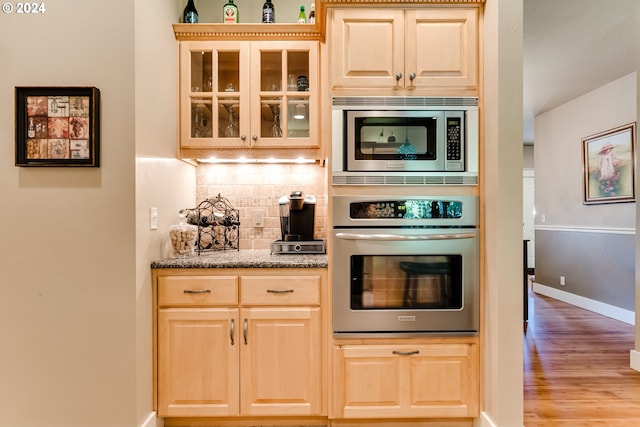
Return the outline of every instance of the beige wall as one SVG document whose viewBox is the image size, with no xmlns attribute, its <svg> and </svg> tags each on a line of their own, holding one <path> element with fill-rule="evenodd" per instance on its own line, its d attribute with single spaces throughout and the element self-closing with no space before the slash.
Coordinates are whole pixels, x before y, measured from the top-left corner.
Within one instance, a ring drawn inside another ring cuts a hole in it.
<svg viewBox="0 0 640 427">
<path fill-rule="evenodd" d="M 135 292 L 136 314 L 136 421 L 126 425 L 151 427 L 157 424 L 152 410 L 152 317 L 150 261 L 163 257 L 170 225 L 177 224 L 177 211 L 183 207 L 192 205 L 195 201 L 195 184 L 196 168 L 176 159 L 177 111 L 177 44 L 170 26 L 182 12 L 182 1 L 136 0 L 135 47 L 135 112 L 136 174 L 135 179 L 136 281 Z M 158 208 L 158 230 L 151 230 L 149 226 L 149 207 Z"/>
<path fill-rule="evenodd" d="M 534 126 L 535 130 L 535 149 L 536 189 L 553 189 L 553 191 L 536 191 L 536 225 L 574 227 L 620 228 L 633 229 L 635 225 L 635 211 L 636 207 L 635 203 L 609 204 L 595 206 L 583 205 L 582 138 L 634 122 L 636 118 L 636 73 L 632 73 L 536 117 Z M 542 223 L 542 214 L 547 222 Z"/>
<path fill-rule="evenodd" d="M 487 0 L 485 6 L 484 37 L 484 155 L 482 181 L 484 255 L 485 303 L 484 308 L 482 370 L 483 413 L 480 426 L 514 427 L 523 425 L 522 286 L 514 286 L 522 281 L 522 52 L 523 0 Z"/>
<path fill-rule="evenodd" d="M 0 219 L 1 225 L 0 282 L 0 335 L 3 341 L 0 356 L 0 425 L 16 427 L 134 426 L 136 422 L 135 187 L 134 89 L 134 8 L 131 0 L 97 1 L 58 0 L 45 3 L 46 11 L 39 15 L 1 14 L 0 19 L 0 153 Z M 97 168 L 19 168 L 14 166 L 14 86 L 97 86 L 102 92 L 102 166 Z"/>
<path fill-rule="evenodd" d="M 195 202 L 195 168 L 175 159 L 176 75 L 176 43 L 170 28 L 184 7 L 176 3 L 145 0 L 132 1 L 98 2 L 75 2 L 63 0 L 47 5 L 46 13 L 38 16 L 0 15 L 0 78 L 0 135 L 5 144 L 0 145 L 0 193 L 5 201 L 0 205 L 1 235 L 4 244 L 0 258 L 3 279 L 0 283 L 0 336 L 4 337 L 0 359 L 0 399 L 3 403 L 0 426 L 127 426 L 156 425 L 152 409 L 150 261 L 159 257 L 169 224 L 174 224 L 177 208 Z M 94 169 L 45 168 L 18 168 L 14 166 L 14 86 L 20 86 L 70 85 L 99 87 L 102 94 L 102 167 Z M 148 207 L 159 207 L 159 230 L 151 231 L 148 226 Z"/>
</svg>

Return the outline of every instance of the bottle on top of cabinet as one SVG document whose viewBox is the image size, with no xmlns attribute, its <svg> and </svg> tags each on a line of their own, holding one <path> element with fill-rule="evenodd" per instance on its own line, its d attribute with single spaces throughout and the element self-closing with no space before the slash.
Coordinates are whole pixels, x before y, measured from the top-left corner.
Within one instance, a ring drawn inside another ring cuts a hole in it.
<svg viewBox="0 0 640 427">
<path fill-rule="evenodd" d="M 306 23 L 307 21 L 305 10 L 305 8 L 304 6 L 300 6 L 300 10 L 298 20 L 297 22 L 300 23 Z"/>
<path fill-rule="evenodd" d="M 308 21 L 311 24 L 315 24 L 315 3 L 311 3 L 309 16 Z"/>
<path fill-rule="evenodd" d="M 266 0 L 263 6 L 262 13 L 262 23 L 275 23 L 275 9 L 273 4 L 271 0 Z"/>
<path fill-rule="evenodd" d="M 198 23 L 199 19 L 198 13 L 196 8 L 194 4 L 194 0 L 188 0 L 188 2 L 184 9 L 183 14 L 183 23 Z"/>
<path fill-rule="evenodd" d="M 239 22 L 239 13 L 237 5 L 234 4 L 234 0 L 229 0 L 223 7 L 223 21 L 225 24 L 229 23 L 233 24 Z"/>
</svg>

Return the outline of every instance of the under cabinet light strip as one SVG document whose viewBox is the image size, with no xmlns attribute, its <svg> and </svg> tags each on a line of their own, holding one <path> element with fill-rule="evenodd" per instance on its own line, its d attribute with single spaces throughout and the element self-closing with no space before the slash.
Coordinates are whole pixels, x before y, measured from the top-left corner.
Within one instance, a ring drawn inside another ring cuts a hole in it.
<svg viewBox="0 0 640 427">
<path fill-rule="evenodd" d="M 315 159 L 307 159 L 303 158 L 291 159 L 280 159 L 276 158 L 258 159 L 250 159 L 241 157 L 236 159 L 230 159 L 212 158 L 198 159 L 198 162 L 202 163 L 221 164 L 313 164 L 317 162 Z"/>
</svg>

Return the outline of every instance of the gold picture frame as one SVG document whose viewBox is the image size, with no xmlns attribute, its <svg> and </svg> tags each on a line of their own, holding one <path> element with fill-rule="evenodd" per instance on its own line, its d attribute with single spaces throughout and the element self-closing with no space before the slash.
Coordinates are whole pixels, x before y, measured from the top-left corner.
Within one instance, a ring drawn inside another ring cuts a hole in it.
<svg viewBox="0 0 640 427">
<path fill-rule="evenodd" d="M 583 204 L 595 204 L 629 202 L 635 202 L 635 144 L 636 122 L 625 125 L 583 138 L 582 142 L 583 164 Z"/>
</svg>

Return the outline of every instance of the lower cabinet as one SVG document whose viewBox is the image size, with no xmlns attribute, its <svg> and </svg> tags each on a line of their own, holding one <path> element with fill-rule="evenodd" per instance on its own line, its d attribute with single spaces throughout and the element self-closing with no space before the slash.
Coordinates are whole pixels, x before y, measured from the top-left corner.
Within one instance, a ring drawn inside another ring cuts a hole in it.
<svg viewBox="0 0 640 427">
<path fill-rule="evenodd" d="M 479 357 L 477 341 L 474 337 L 471 342 L 446 342 L 424 343 L 412 345 L 407 339 L 401 343 L 340 345 L 335 346 L 333 358 L 333 418 L 357 419 L 388 418 L 464 418 L 477 417 L 479 412 Z"/>
<path fill-rule="evenodd" d="M 206 275 L 204 270 L 198 275 L 180 275 L 157 271 L 157 410 L 160 417 L 306 416 L 326 415 L 326 405 L 323 400 L 323 367 L 326 363 L 321 304 L 321 295 L 326 275 L 323 269 L 307 269 L 303 276 L 297 271 L 272 271 L 268 274 L 261 269 L 245 269 L 241 274 L 233 275 L 233 270 L 223 270 L 217 275 Z"/>
</svg>

